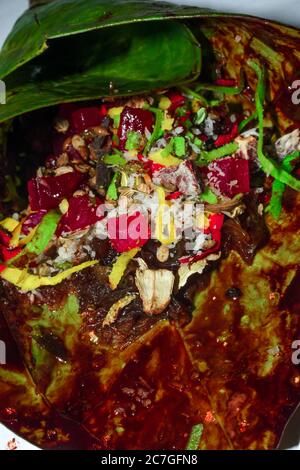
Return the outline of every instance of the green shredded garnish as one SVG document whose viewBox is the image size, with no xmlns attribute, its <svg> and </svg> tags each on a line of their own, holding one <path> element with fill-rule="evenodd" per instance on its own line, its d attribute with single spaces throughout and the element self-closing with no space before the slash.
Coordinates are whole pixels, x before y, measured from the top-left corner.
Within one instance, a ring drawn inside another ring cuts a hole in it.
<svg viewBox="0 0 300 470">
<path fill-rule="evenodd" d="M 241 133 L 246 126 L 252 121 L 257 119 L 257 113 L 255 112 L 247 118 L 240 122 L 239 126 L 238 127 L 238 132 Z"/>
<path fill-rule="evenodd" d="M 12 264 L 27 253 L 38 255 L 44 252 L 55 233 L 60 220 L 63 215 L 54 211 L 50 211 L 44 216 L 42 220 L 38 226 L 36 231 L 32 239 L 20 253 L 14 257 L 9 260 L 7 264 L 10 265 Z"/>
<path fill-rule="evenodd" d="M 172 138 L 169 143 L 166 146 L 161 152 L 161 156 L 165 158 L 169 156 L 172 153 L 174 145 L 174 141 Z"/>
<path fill-rule="evenodd" d="M 117 154 L 111 154 L 113 155 L 108 155 L 104 156 L 103 161 L 105 164 L 110 165 L 122 166 L 126 164 L 127 163 L 126 160 L 119 155 Z"/>
<path fill-rule="evenodd" d="M 232 87 L 219 85 L 209 84 L 204 83 L 196 86 L 196 91 L 211 91 L 224 94 L 231 95 L 236 95 L 242 93 L 245 87 L 245 84 L 244 75 L 241 75 L 241 77 L 240 82 L 238 87 Z"/>
<path fill-rule="evenodd" d="M 177 136 L 172 139 L 173 143 L 173 145 L 176 156 L 181 157 L 185 156 L 186 152 L 185 140 L 184 137 L 180 136 Z"/>
<path fill-rule="evenodd" d="M 154 113 L 156 118 L 152 134 L 147 143 L 144 150 L 144 155 L 147 155 L 155 142 L 160 138 L 162 129 L 161 128 L 164 117 L 164 111 L 160 109 L 151 107 L 145 104 L 144 108 Z"/>
<path fill-rule="evenodd" d="M 109 186 L 106 195 L 107 199 L 113 200 L 117 200 L 118 198 L 118 194 L 116 182 L 118 178 L 119 174 L 117 173 L 115 173 Z"/>
<path fill-rule="evenodd" d="M 231 155 L 237 151 L 239 147 L 235 142 L 231 142 L 231 143 L 226 144 L 223 146 L 216 149 L 214 149 L 210 151 L 202 151 L 200 157 L 197 159 L 196 163 L 200 165 L 205 165 L 215 160 L 226 156 Z"/>
<path fill-rule="evenodd" d="M 258 83 L 255 96 L 256 108 L 259 126 L 258 128 L 259 132 L 258 145 L 257 153 L 262 169 L 267 175 L 271 175 L 275 179 L 289 186 L 296 191 L 300 191 L 300 180 L 299 180 L 291 175 L 285 170 L 275 161 L 265 155 L 263 150 L 264 138 L 264 110 L 263 105 L 265 94 L 265 73 L 255 61 L 248 61 L 248 63 L 256 73 L 258 78 Z"/>
<path fill-rule="evenodd" d="M 194 426 L 193 425 L 191 432 L 186 448 L 186 450 L 198 450 L 200 443 L 203 431 L 203 426 L 202 424 L 198 424 Z"/>
<path fill-rule="evenodd" d="M 206 119 L 207 113 L 205 108 L 203 107 L 198 110 L 194 119 L 194 121 L 195 125 L 199 125 Z"/>
<path fill-rule="evenodd" d="M 136 150 L 139 147 L 141 138 L 141 134 L 138 132 L 132 131 L 128 131 L 127 134 L 127 139 L 125 149 L 128 151 Z"/>
<path fill-rule="evenodd" d="M 208 103 L 206 99 L 201 95 L 196 92 L 196 91 L 189 88 L 185 86 L 184 86 L 180 88 L 182 89 L 182 91 L 189 97 L 201 102 L 202 105 L 206 107 L 208 106 Z"/>
<path fill-rule="evenodd" d="M 286 186 L 285 184 L 275 179 L 272 186 L 272 195 L 269 204 L 266 208 L 266 212 L 268 212 L 277 220 L 280 216 L 282 209 L 282 199 Z M 295 161 L 300 155 L 300 151 L 296 151 L 291 154 L 285 157 L 282 162 L 282 168 L 287 172 L 291 173 L 295 165 Z"/>
<path fill-rule="evenodd" d="M 121 112 L 119 113 L 115 115 L 114 114 L 113 121 L 113 127 L 116 129 L 118 129 L 120 124 Z"/>
<path fill-rule="evenodd" d="M 41 222 L 38 226 L 34 236 L 32 240 L 26 245 L 26 251 L 37 255 L 41 254 L 46 248 L 56 231 L 59 222 L 61 218 L 61 214 L 53 211 L 49 211 L 43 218 Z"/>
<path fill-rule="evenodd" d="M 217 197 L 213 191 L 208 187 L 206 187 L 204 191 L 201 195 L 201 200 L 210 204 L 216 204 L 218 201 Z"/>
</svg>

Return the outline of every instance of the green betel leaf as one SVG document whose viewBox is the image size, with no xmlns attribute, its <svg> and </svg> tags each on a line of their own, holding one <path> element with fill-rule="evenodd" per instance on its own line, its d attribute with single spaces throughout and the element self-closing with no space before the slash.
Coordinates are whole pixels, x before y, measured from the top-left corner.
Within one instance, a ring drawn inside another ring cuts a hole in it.
<svg viewBox="0 0 300 470">
<path fill-rule="evenodd" d="M 64 102 L 77 101 L 112 95 L 121 96 L 145 92 L 154 89 L 167 87 L 195 79 L 199 74 L 201 62 L 201 48 L 191 33 L 183 24 L 171 21 L 160 23 L 133 24 L 110 29 L 109 35 L 105 29 L 56 40 L 46 52 L 5 78 L 7 92 L 6 105 L 0 107 L 0 122 L 29 111 Z"/>
<path fill-rule="evenodd" d="M 106 28 L 110 26 L 155 20 L 182 18 L 217 16 L 221 14 L 208 9 L 170 4 L 165 2 L 153 2 L 149 0 L 128 1 L 124 0 L 57 0 L 45 5 L 41 5 L 25 12 L 15 25 L 13 30 L 8 37 L 0 54 L 0 79 L 4 77 L 42 53 L 47 47 L 51 47 L 51 40 L 76 34 Z"/>
</svg>

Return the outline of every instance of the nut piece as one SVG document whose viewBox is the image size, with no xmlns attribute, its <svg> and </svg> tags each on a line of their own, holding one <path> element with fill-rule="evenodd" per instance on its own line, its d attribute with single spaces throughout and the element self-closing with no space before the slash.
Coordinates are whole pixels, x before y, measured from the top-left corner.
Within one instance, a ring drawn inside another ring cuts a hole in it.
<svg viewBox="0 0 300 470">
<path fill-rule="evenodd" d="M 169 257 L 169 249 L 167 246 L 163 245 L 159 246 L 161 247 L 158 247 L 156 255 L 158 261 L 163 263 L 167 261 Z"/>
<path fill-rule="evenodd" d="M 72 145 L 74 148 L 80 155 L 83 160 L 85 160 L 87 159 L 89 154 L 88 149 L 84 140 L 81 136 L 77 135 L 74 135 L 72 138 Z"/>
<path fill-rule="evenodd" d="M 146 314 L 159 314 L 165 310 L 170 301 L 175 279 L 174 275 L 171 271 L 163 269 L 158 270 L 142 269 L 138 269 L 136 273 L 135 281 L 143 303 L 143 309 Z"/>
<path fill-rule="evenodd" d="M 63 134 L 67 132 L 70 126 L 69 120 L 61 118 L 57 118 L 55 121 L 54 126 L 55 130 L 60 133 L 64 133 Z"/>
</svg>

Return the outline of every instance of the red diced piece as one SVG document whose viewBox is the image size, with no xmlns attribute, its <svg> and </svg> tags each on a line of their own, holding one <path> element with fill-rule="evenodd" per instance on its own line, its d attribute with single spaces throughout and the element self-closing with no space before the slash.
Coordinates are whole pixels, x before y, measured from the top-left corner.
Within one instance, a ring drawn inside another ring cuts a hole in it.
<svg viewBox="0 0 300 470">
<path fill-rule="evenodd" d="M 8 261 L 18 255 L 21 251 L 21 249 L 19 248 L 10 249 L 6 247 L 0 245 L 0 257 L 1 257 L 3 261 Z"/>
<path fill-rule="evenodd" d="M 223 225 L 224 219 L 224 215 L 222 214 L 213 214 L 210 216 L 209 225 L 209 230 L 210 230 L 212 234 L 219 234 Z M 214 235 L 213 238 L 214 239 L 215 239 Z"/>
<path fill-rule="evenodd" d="M 46 210 L 40 210 L 40 211 L 29 214 L 26 218 L 22 225 L 22 234 L 27 235 L 31 232 L 31 230 L 39 224 L 44 216 L 47 212 Z"/>
<path fill-rule="evenodd" d="M 64 233 L 72 232 L 78 230 L 82 230 L 89 226 L 93 225 L 99 220 L 104 217 L 97 216 L 97 205 L 91 201 L 88 195 L 79 196 L 71 197 L 68 202 L 69 204 L 68 212 L 62 217 L 60 223 L 56 232 L 56 235 L 59 236 Z"/>
<path fill-rule="evenodd" d="M 173 112 L 178 108 L 184 105 L 185 103 L 185 97 L 181 94 L 176 91 L 170 91 L 167 95 L 171 102 L 171 105 L 169 109 L 170 112 Z"/>
<path fill-rule="evenodd" d="M 9 245 L 11 238 L 5 231 L 1 230 L 0 231 L 0 243 L 5 246 L 9 246 Z"/>
<path fill-rule="evenodd" d="M 233 141 L 238 134 L 238 124 L 236 121 L 232 127 L 231 131 L 227 134 L 223 134 L 218 136 L 214 143 L 215 147 L 220 147 L 225 145 Z"/>
<path fill-rule="evenodd" d="M 215 245 L 211 248 L 204 251 L 194 256 L 190 256 L 183 257 L 179 260 L 181 264 L 193 263 L 199 261 L 204 258 L 205 258 L 210 254 L 215 252 L 219 250 L 221 243 L 221 230 L 223 225 L 224 219 L 224 214 L 212 214 L 210 217 L 210 223 L 209 228 L 204 233 L 211 234 L 211 238 L 215 241 Z"/>
<path fill-rule="evenodd" d="M 152 132 L 154 121 L 153 115 L 150 111 L 139 108 L 134 108 L 126 106 L 123 110 L 120 117 L 120 123 L 118 131 L 119 143 L 119 147 L 121 150 L 125 150 L 127 139 L 127 133 L 132 131 L 137 132 L 144 134 L 146 128 L 150 132 Z"/>
<path fill-rule="evenodd" d="M 102 119 L 106 116 L 107 116 L 108 111 L 107 106 L 103 104 L 103 105 L 100 106 L 100 115 Z"/>
<path fill-rule="evenodd" d="M 63 198 L 69 198 L 78 187 L 85 177 L 82 173 L 76 172 L 71 172 L 56 176 L 51 176 L 33 179 L 28 182 L 29 199 L 31 210 L 38 211 L 42 209 L 49 210 L 57 207 Z"/>
<path fill-rule="evenodd" d="M 175 200 L 179 198 L 183 195 L 183 193 L 179 191 L 176 191 L 172 193 L 165 197 L 167 198 L 164 199 L 169 200 Z"/>
<path fill-rule="evenodd" d="M 223 195 L 231 198 L 240 193 L 248 193 L 250 189 L 249 161 L 245 159 L 241 159 L 232 157 L 228 157 L 216 160 L 209 165 L 207 169 L 207 176 L 209 185 L 213 187 Z"/>
<path fill-rule="evenodd" d="M 95 107 L 90 107 L 86 108 L 81 108 L 77 110 L 72 113 L 72 123 L 77 133 L 82 133 L 84 130 L 101 125 L 102 120 L 103 116 L 99 108 Z"/>
<path fill-rule="evenodd" d="M 0 273 L 4 271 L 7 267 L 6 265 L 0 264 Z"/>
<path fill-rule="evenodd" d="M 109 238 L 112 246 L 117 252 L 125 252 L 138 247 L 142 247 L 147 242 L 150 237 L 150 230 L 147 217 L 138 212 L 131 215 L 123 214 L 118 217 L 112 217 L 108 219 L 108 223 L 107 225 Z"/>
<path fill-rule="evenodd" d="M 237 81 L 234 79 L 217 79 L 215 82 L 215 84 L 219 86 L 230 87 L 236 87 L 237 85 Z"/>
</svg>

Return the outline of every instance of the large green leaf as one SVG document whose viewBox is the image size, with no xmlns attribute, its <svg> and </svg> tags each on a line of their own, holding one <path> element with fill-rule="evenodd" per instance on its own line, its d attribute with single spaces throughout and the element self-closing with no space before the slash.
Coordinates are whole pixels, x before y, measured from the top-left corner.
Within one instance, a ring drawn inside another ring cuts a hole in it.
<svg viewBox="0 0 300 470">
<path fill-rule="evenodd" d="M 123 24 L 166 19 L 218 16 L 223 14 L 206 9 L 171 4 L 164 2 L 153 2 L 149 0 L 128 1 L 124 0 L 56 0 L 46 5 L 38 6 L 26 12 L 17 22 L 13 30 L 8 37 L 0 54 L 0 78 L 2 78 L 40 54 L 50 45 L 52 39 Z"/>
<path fill-rule="evenodd" d="M 156 88 L 163 88 L 195 79 L 199 75 L 201 60 L 201 50 L 194 37 L 184 25 L 173 21 L 167 21 L 162 24 L 154 23 L 126 25 L 111 29 L 109 36 L 105 29 L 56 40 L 43 56 L 40 56 L 6 78 L 7 103 L 0 108 L 0 123 L 19 114 L 58 103 L 97 98 L 110 95 L 127 95 L 144 92 Z"/>
</svg>

